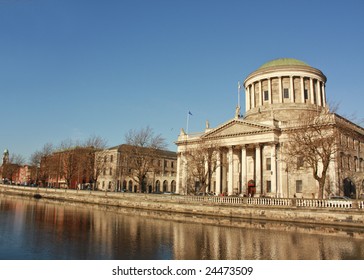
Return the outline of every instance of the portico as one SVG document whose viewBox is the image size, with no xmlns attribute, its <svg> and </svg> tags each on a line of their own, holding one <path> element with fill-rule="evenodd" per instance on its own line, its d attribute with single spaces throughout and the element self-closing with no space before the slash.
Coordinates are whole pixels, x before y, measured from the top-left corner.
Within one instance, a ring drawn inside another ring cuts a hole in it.
<svg viewBox="0 0 364 280">
<path fill-rule="evenodd" d="M 212 180 L 209 191 L 218 194 L 234 195 L 241 194 L 250 195 L 252 196 L 256 194 L 263 195 L 275 196 L 279 195 L 277 187 L 277 164 L 276 151 L 278 144 L 279 129 L 273 125 L 259 125 L 239 119 L 234 118 L 233 120 L 215 129 L 213 129 L 204 135 L 204 140 L 207 141 L 215 142 L 218 147 L 216 154 L 216 168 L 213 173 Z M 183 187 L 183 183 L 187 182 L 188 170 L 188 163 L 183 155 L 190 148 L 194 146 L 198 146 L 198 142 L 194 143 L 193 138 L 187 135 L 180 135 L 180 140 L 183 136 L 191 144 L 187 146 L 182 145 L 178 157 L 178 169 L 181 170 L 181 177 L 179 187 Z M 248 189 L 248 181 L 254 181 L 255 187 Z"/>
</svg>

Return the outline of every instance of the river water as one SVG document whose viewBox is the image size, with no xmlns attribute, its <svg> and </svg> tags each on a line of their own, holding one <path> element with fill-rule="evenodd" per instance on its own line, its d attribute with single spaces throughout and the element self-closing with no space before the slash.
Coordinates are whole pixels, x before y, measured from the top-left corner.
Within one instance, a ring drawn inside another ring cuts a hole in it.
<svg viewBox="0 0 364 280">
<path fill-rule="evenodd" d="M 306 226 L 292 224 L 261 222 L 246 220 L 217 219 L 198 215 L 191 216 L 127 209 L 103 207 L 37 200 L 30 198 L 17 198 L 0 196 L 0 259 L 7 260 L 124 260 L 236 260 L 240 259 L 257 260 L 319 260 L 364 259 L 364 229 Z"/>
</svg>

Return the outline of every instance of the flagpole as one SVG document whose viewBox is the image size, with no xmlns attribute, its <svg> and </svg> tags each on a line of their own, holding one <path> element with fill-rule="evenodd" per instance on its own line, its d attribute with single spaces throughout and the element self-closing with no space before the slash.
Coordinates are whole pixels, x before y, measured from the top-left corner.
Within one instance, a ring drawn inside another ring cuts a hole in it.
<svg viewBox="0 0 364 280">
<path fill-rule="evenodd" d="M 240 87 L 241 89 L 240 81 L 238 81 L 238 106 L 240 109 Z"/>
<path fill-rule="evenodd" d="M 193 114 L 189 111 L 188 111 L 187 115 L 187 119 L 186 132 L 188 135 L 189 123 L 189 116 Z"/>
<path fill-rule="evenodd" d="M 186 132 L 188 135 L 189 121 L 189 111 L 187 114 L 187 119 Z"/>
</svg>

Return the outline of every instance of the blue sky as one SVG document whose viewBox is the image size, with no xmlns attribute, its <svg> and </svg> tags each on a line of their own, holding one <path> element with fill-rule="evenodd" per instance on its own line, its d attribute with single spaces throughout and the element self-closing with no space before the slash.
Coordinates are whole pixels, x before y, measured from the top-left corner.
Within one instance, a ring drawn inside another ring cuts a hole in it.
<svg viewBox="0 0 364 280">
<path fill-rule="evenodd" d="M 1 115 L 0 150 L 8 148 L 10 152 L 20 154 L 27 158 L 46 143 L 50 142 L 56 145 L 65 139 L 82 140 L 92 135 L 104 136 L 110 146 L 123 143 L 125 133 L 130 129 L 140 129 L 148 125 L 165 138 L 171 150 L 176 150 L 174 143 L 182 127 L 185 128 L 188 110 L 192 112 L 189 122 L 189 132 L 203 131 L 207 118 L 213 127 L 225 122 L 234 116 L 237 99 L 237 82 L 243 82 L 247 75 L 269 60 L 284 57 L 297 58 L 324 72 L 328 79 L 326 86 L 327 97 L 331 103 L 339 104 L 339 113 L 345 116 L 355 116 L 358 122 L 364 118 L 363 108 L 364 100 L 364 1 L 306 1 L 170 0 L 0 0 L 0 97 Z M 242 108 L 245 99 L 242 95 Z"/>
</svg>

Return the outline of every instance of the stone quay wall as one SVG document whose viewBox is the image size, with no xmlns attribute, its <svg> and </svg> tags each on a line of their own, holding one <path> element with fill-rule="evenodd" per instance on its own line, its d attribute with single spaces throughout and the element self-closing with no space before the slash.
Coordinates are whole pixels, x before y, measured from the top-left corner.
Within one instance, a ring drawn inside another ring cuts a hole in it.
<svg viewBox="0 0 364 280">
<path fill-rule="evenodd" d="M 203 215 L 217 217 L 246 219 L 264 221 L 274 221 L 313 224 L 345 226 L 361 228 L 364 228 L 364 201 L 360 200 L 342 201 L 338 201 L 307 199 L 297 199 L 222 197 L 194 196 L 169 195 L 165 194 L 147 194 L 107 192 L 63 189 L 56 189 L 16 186 L 0 185 L 0 196 L 19 196 L 30 197 L 35 199 L 63 201 L 67 202 L 117 207 L 131 208 L 154 211 L 158 211 L 196 215 Z"/>
</svg>

